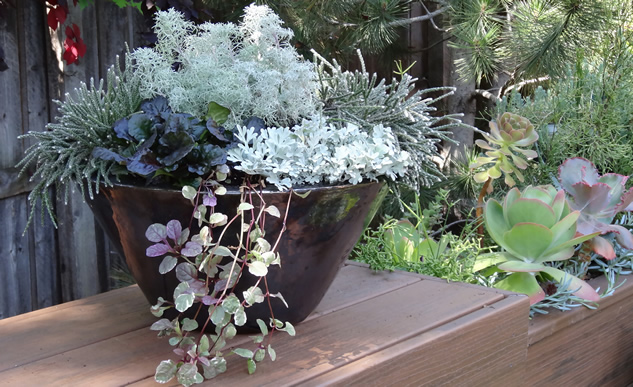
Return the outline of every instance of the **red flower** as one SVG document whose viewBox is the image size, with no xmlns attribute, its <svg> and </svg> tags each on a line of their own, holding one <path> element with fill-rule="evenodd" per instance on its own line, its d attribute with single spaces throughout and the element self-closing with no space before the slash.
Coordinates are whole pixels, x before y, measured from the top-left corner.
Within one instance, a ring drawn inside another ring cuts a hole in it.
<svg viewBox="0 0 633 387">
<path fill-rule="evenodd" d="M 71 64 L 77 61 L 79 57 L 83 57 L 85 55 L 87 48 L 83 40 L 80 35 L 80 31 L 78 26 L 73 23 L 72 27 L 66 27 L 66 35 L 67 37 L 64 42 L 64 50 L 63 59 L 68 63 L 66 64 Z"/>
</svg>

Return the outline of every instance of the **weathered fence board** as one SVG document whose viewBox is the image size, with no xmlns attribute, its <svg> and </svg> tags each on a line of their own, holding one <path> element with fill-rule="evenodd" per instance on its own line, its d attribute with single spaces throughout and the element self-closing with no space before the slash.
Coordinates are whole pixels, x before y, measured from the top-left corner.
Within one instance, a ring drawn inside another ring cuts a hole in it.
<svg viewBox="0 0 633 387">
<path fill-rule="evenodd" d="M 40 223 L 38 206 L 36 220 L 23 236 L 30 207 L 27 197 L 34 184 L 29 180 L 31 171 L 21 177 L 15 166 L 31 143 L 29 139 L 18 139 L 19 135 L 32 131 L 45 130 L 46 123 L 54 119 L 58 106 L 50 101 L 62 98 L 81 83 L 104 77 L 109 66 L 125 52 L 125 41 L 131 49 L 138 45 L 137 33 L 144 20 L 138 11 L 119 8 L 110 1 L 98 0 L 84 10 L 71 6 L 67 24 L 76 23 L 89 50 L 79 64 L 67 65 L 61 59 L 63 42 L 65 38 L 65 25 L 54 32 L 47 27 L 44 2 L 32 0 L 14 2 L 15 7 L 7 6 L 0 20 L 0 46 L 4 49 L 8 70 L 0 73 L 0 223 L 0 318 L 74 299 L 89 296 L 108 289 L 110 284 L 109 271 L 112 263 L 119 267 L 123 264 L 117 255 L 112 256 L 110 247 L 103 233 L 96 225 L 89 209 L 79 194 L 72 195 L 66 206 L 63 194 L 50 190 L 55 201 L 59 230 L 55 229 L 51 221 L 46 218 Z"/>
</svg>

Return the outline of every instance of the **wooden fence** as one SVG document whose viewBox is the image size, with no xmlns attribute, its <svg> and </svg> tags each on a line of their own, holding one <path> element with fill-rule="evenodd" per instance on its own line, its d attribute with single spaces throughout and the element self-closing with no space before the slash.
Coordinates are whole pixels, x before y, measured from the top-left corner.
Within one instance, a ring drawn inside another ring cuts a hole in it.
<svg viewBox="0 0 633 387">
<path fill-rule="evenodd" d="M 81 82 L 104 77 L 106 70 L 125 49 L 125 41 L 132 49 L 139 44 L 139 34 L 145 21 L 138 11 L 131 9 L 120 9 L 110 1 L 99 0 L 83 10 L 72 6 L 68 21 L 77 24 L 89 50 L 79 64 L 67 65 L 61 59 L 61 49 L 65 35 L 62 27 L 52 34 L 47 25 L 44 2 L 40 0 L 20 0 L 11 2 L 15 7 L 0 9 L 0 41 L 9 69 L 0 73 L 0 319 L 6 317 L 109 290 L 111 286 L 110 269 L 122 260 L 111 251 L 107 239 L 95 222 L 89 209 L 78 194 L 73 195 L 66 204 L 63 197 L 56 197 L 56 211 L 59 228 L 55 229 L 45 214 L 41 223 L 39 217 L 23 235 L 31 204 L 27 198 L 33 185 L 28 176 L 19 176 L 15 166 L 31 143 L 17 137 L 27 132 L 45 130 L 45 125 L 54 119 L 57 105 L 50 101 L 54 99 L 61 100 Z M 419 87 L 432 87 L 444 84 L 441 60 L 429 61 L 427 54 L 440 55 L 444 45 L 435 45 L 432 50 L 419 49 L 430 44 L 425 25 L 413 25 L 404 37 L 414 51 L 408 62 L 418 61 L 413 73 L 420 78 Z M 381 68 L 381 58 L 368 59 L 368 67 Z M 412 17 L 421 14 L 422 10 L 413 6 Z"/>
<path fill-rule="evenodd" d="M 19 176 L 15 165 L 22 157 L 30 142 L 17 137 L 27 132 L 45 130 L 45 125 L 54 118 L 57 105 L 50 100 L 60 99 L 80 83 L 103 77 L 108 66 L 114 62 L 116 56 L 124 53 L 126 41 L 132 47 L 138 44 L 137 27 L 143 25 L 144 20 L 138 11 L 119 8 L 111 2 L 99 1 L 83 10 L 71 5 L 68 21 L 77 24 L 89 50 L 79 64 L 67 65 L 61 60 L 61 47 L 65 38 L 64 27 L 51 34 L 46 22 L 46 11 L 42 0 L 20 0 L 4 6 L 0 19 L 0 46 L 4 51 L 8 70 L 0 72 L 0 318 L 6 317 L 66 301 L 95 294 L 110 289 L 109 268 L 117 257 L 112 255 L 103 232 L 96 226 L 88 207 L 76 193 L 64 206 L 64 198 L 56 198 L 59 229 L 55 229 L 45 215 L 43 223 L 38 218 L 23 235 L 30 207 L 27 197 L 32 185 L 28 176 Z"/>
</svg>

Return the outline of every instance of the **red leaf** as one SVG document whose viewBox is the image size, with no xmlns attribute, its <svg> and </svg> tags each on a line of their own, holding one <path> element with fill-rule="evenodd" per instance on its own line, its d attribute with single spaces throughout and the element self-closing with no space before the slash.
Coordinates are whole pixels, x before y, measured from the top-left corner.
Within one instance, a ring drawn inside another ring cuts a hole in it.
<svg viewBox="0 0 633 387">
<path fill-rule="evenodd" d="M 75 38 L 75 36 L 73 30 L 70 26 L 67 26 L 65 30 L 65 33 L 67 37 L 67 39 L 71 39 Z"/>
<path fill-rule="evenodd" d="M 58 26 L 63 24 L 66 20 L 67 14 L 63 7 L 56 5 L 52 8 L 48 9 L 47 19 L 47 23 L 51 29 L 56 30 Z"/>
<path fill-rule="evenodd" d="M 74 34 L 74 37 L 78 39 L 81 39 L 80 34 L 80 30 L 78 26 L 74 23 L 73 22 L 72 26 Z"/>
</svg>

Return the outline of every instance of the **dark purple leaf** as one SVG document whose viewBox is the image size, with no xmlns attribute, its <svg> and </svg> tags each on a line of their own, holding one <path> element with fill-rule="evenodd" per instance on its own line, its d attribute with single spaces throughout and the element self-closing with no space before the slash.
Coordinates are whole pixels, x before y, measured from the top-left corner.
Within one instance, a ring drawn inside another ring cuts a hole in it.
<svg viewBox="0 0 633 387">
<path fill-rule="evenodd" d="M 157 223 L 150 225 L 146 231 L 145 235 L 148 240 L 152 242 L 162 242 L 167 236 L 166 232 L 166 228 L 164 225 Z"/>
<path fill-rule="evenodd" d="M 205 194 L 203 197 L 203 205 L 209 207 L 215 207 L 217 204 L 217 198 L 215 195 L 211 194 Z"/>
<path fill-rule="evenodd" d="M 184 132 L 167 132 L 161 137 L 159 141 L 162 146 L 164 146 L 169 153 L 166 156 L 157 158 L 161 163 L 167 166 L 175 164 L 190 152 L 194 148 L 195 144 L 190 135 Z"/>
<path fill-rule="evenodd" d="M 162 243 L 158 243 L 150 246 L 146 249 L 146 255 L 149 257 L 156 257 L 161 256 L 169 252 L 170 251 L 170 247 L 169 246 Z"/>
<path fill-rule="evenodd" d="M 114 161 L 121 163 L 126 163 L 128 159 L 108 149 L 100 147 L 97 147 L 92 150 L 91 156 L 98 159 Z"/>
<path fill-rule="evenodd" d="M 176 268 L 176 276 L 179 281 L 183 282 L 192 283 L 197 280 L 197 270 L 195 266 L 187 262 L 181 262 Z"/>
<path fill-rule="evenodd" d="M 129 141 L 133 141 L 134 140 L 130 135 L 128 129 L 128 119 L 126 118 L 122 118 L 118 120 L 115 123 L 113 128 L 118 138 L 124 139 Z"/>
<path fill-rule="evenodd" d="M 127 123 L 128 127 L 128 134 L 132 137 L 139 142 L 143 142 L 149 139 L 157 131 L 154 127 L 154 122 L 148 114 L 142 113 L 134 113 L 129 119 Z"/>
<path fill-rule="evenodd" d="M 208 295 L 201 298 L 201 302 L 205 305 L 209 306 L 210 305 L 215 305 L 218 301 L 218 299 L 213 297 L 209 295 Z"/>
<path fill-rule="evenodd" d="M 181 223 L 177 220 L 171 220 L 167 223 L 166 228 L 166 236 L 170 238 L 175 241 L 177 241 L 180 237 L 182 231 L 182 227 Z"/>
<path fill-rule="evenodd" d="M 195 242 L 190 241 L 185 244 L 185 245 L 181 251 L 182 254 L 187 257 L 195 257 L 202 252 L 202 246 L 199 244 Z"/>
</svg>

